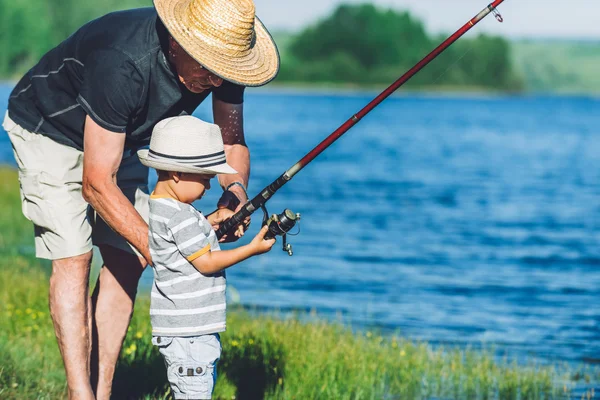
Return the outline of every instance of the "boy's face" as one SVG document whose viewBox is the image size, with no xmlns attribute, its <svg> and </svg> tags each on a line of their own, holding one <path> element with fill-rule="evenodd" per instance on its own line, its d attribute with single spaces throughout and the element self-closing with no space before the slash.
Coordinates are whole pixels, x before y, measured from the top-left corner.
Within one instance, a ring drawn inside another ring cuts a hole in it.
<svg viewBox="0 0 600 400">
<path fill-rule="evenodd" d="M 202 197 L 206 190 L 210 190 L 210 180 L 215 177 L 215 174 L 203 174 L 183 173 L 179 173 L 179 182 L 174 186 L 178 197 L 182 202 L 190 203 Z"/>
</svg>

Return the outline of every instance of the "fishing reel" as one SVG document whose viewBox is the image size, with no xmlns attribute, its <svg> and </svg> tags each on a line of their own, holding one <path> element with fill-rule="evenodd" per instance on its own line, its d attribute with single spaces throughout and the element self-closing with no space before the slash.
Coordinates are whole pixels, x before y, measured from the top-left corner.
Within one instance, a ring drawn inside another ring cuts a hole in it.
<svg viewBox="0 0 600 400">
<path fill-rule="evenodd" d="M 261 205 L 264 214 L 263 219 L 262 226 L 268 226 L 268 231 L 265 235 L 265 239 L 271 239 L 281 235 L 283 239 L 283 245 L 282 250 L 287 252 L 289 256 L 293 255 L 292 245 L 286 242 L 287 234 L 296 224 L 300 220 L 301 216 L 299 213 L 294 213 L 290 210 L 286 209 L 280 214 L 274 214 L 269 217 L 266 207 Z"/>
</svg>

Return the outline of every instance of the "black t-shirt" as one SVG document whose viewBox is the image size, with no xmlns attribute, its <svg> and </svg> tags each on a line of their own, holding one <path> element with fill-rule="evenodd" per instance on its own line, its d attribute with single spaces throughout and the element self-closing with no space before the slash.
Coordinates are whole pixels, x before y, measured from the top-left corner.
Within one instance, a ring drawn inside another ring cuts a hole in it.
<svg viewBox="0 0 600 400">
<path fill-rule="evenodd" d="M 212 92 L 215 97 L 227 103 L 238 104 L 243 102 L 244 87 L 225 81 L 220 87 L 197 94 L 190 92 L 180 82 L 177 75 L 165 56 L 168 50 L 168 32 L 160 21 L 154 8 L 143 8 L 108 14 L 85 25 L 59 45 L 47 53 L 17 84 L 9 98 L 9 115 L 17 123 L 27 129 L 47 136 L 60 143 L 82 150 L 84 121 L 87 113 L 98 125 L 108 130 L 126 134 L 126 146 L 136 148 L 148 144 L 154 125 L 162 119 L 183 114 L 191 114 L 202 101 Z"/>
</svg>

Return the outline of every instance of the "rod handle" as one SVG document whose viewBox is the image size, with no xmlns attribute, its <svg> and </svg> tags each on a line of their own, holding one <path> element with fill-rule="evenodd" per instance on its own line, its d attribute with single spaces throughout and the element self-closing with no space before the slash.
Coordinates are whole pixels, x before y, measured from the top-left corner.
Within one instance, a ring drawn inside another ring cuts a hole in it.
<svg viewBox="0 0 600 400">
<path fill-rule="evenodd" d="M 242 223 L 247 217 L 251 216 L 254 212 L 262 207 L 274 194 L 278 190 L 286 183 L 290 180 L 283 174 L 276 179 L 276 180 L 266 187 L 257 195 L 246 203 L 242 208 L 229 219 L 222 223 L 220 227 L 216 231 L 217 238 L 220 238 L 236 226 Z"/>
<path fill-rule="evenodd" d="M 241 210 L 236 213 L 230 218 L 222 223 L 216 231 L 216 236 L 220 239 L 224 235 L 235 227 L 241 224 L 247 217 L 251 215 L 251 212 L 247 211 L 247 207 L 250 203 L 249 201 Z"/>
</svg>

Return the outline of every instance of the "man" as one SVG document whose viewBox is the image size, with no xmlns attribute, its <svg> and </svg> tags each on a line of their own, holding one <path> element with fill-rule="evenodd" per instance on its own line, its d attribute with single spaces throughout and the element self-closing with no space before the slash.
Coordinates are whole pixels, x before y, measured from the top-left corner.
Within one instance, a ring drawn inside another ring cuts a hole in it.
<svg viewBox="0 0 600 400">
<path fill-rule="evenodd" d="M 109 14 L 87 24 L 45 55 L 20 81 L 11 94 L 4 126 L 11 140 L 19 170 L 24 215 L 34 223 L 36 256 L 52 260 L 49 301 L 57 339 L 65 367 L 70 399 L 109 399 L 115 366 L 132 313 L 138 280 L 146 264 L 152 262 L 148 247 L 147 207 L 147 169 L 139 163 L 135 150 L 148 144 L 153 125 L 167 117 L 191 113 L 212 92 L 214 121 L 221 127 L 228 162 L 239 174 L 220 176 L 220 184 L 226 190 L 218 206 L 228 206 L 235 200 L 245 203 L 250 164 L 242 124 L 244 87 L 265 85 L 276 76 L 279 66 L 277 49 L 268 32 L 256 17 L 252 0 L 155 0 L 155 8 L 131 10 Z M 104 264 L 91 300 L 87 294 L 93 243 L 99 247 Z"/>
</svg>

